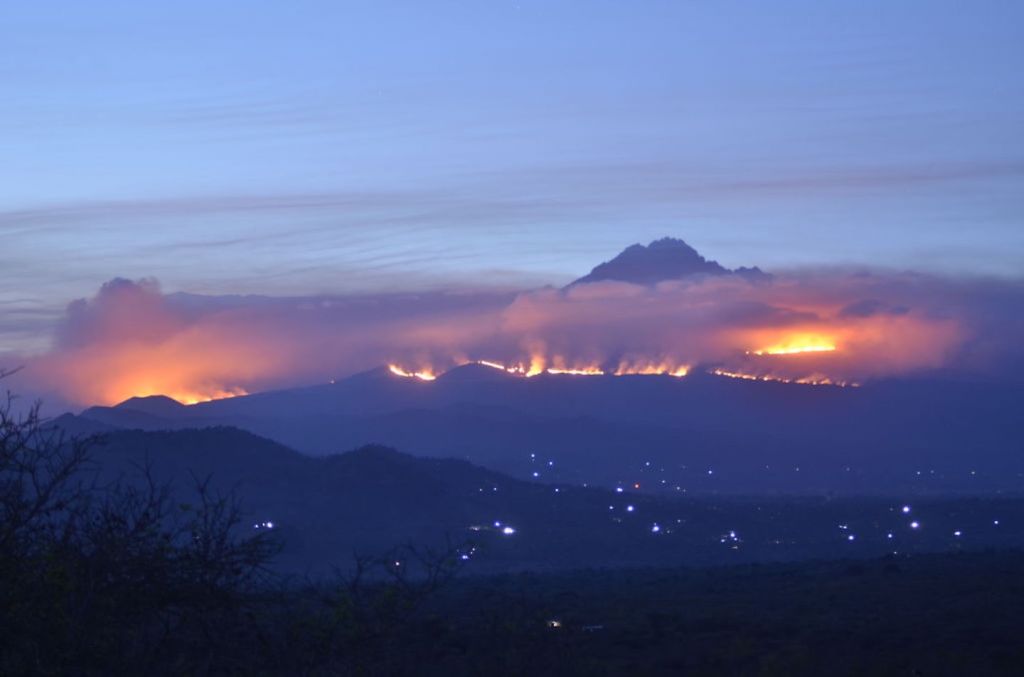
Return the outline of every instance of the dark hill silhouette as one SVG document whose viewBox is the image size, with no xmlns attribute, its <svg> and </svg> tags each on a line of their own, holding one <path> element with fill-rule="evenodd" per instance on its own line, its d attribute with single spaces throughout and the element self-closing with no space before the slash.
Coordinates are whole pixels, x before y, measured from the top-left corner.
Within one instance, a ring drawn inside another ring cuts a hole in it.
<svg viewBox="0 0 1024 677">
<path fill-rule="evenodd" d="M 682 379 L 665 376 L 590 376 L 544 375 L 526 379 L 479 365 L 468 365 L 428 383 L 375 370 L 330 384 L 254 395 L 190 406 L 168 407 L 164 417 L 121 407 L 94 407 L 83 412 L 78 421 L 123 429 L 168 430 L 232 424 L 311 454 L 326 455 L 370 443 L 389 444 L 418 455 L 460 457 L 521 477 L 532 478 L 531 452 L 558 462 L 542 476 L 607 486 L 638 481 L 656 489 L 686 488 L 688 492 L 876 493 L 957 491 L 970 492 L 1014 489 L 1024 466 L 1017 444 L 1024 432 L 1015 404 L 1024 398 L 1020 388 L 983 384 L 918 381 L 881 382 L 854 389 L 737 380 L 696 373 Z M 664 470 L 652 477 L 645 463 Z"/>
<path fill-rule="evenodd" d="M 644 285 L 652 285 L 662 281 L 680 279 L 696 275 L 720 275 L 737 274 L 754 281 L 770 277 L 756 267 L 729 270 L 715 261 L 706 259 L 683 240 L 666 237 L 652 242 L 646 246 L 639 244 L 629 246 L 614 258 L 598 265 L 588 274 L 572 282 L 569 286 L 602 281 L 618 281 Z"/>
<path fill-rule="evenodd" d="M 186 405 L 166 396 L 160 395 L 141 397 L 132 397 L 116 405 L 116 408 L 130 410 L 161 417 L 169 417 L 176 416 L 182 413 Z"/>
<path fill-rule="evenodd" d="M 916 500 L 914 510 L 928 525 L 928 531 L 908 541 L 905 523 L 891 499 L 724 499 L 713 497 L 689 499 L 518 480 L 460 460 L 418 458 L 379 446 L 367 446 L 345 454 L 314 458 L 237 428 L 217 427 L 165 432 L 119 431 L 107 434 L 93 456 L 100 481 L 141 481 L 140 468 L 146 467 L 157 482 L 169 482 L 181 492 L 179 500 L 187 502 L 193 477 L 209 478 L 216 491 L 236 491 L 246 509 L 247 529 L 270 522 L 286 547 L 276 565 L 291 572 L 327 573 L 333 564 L 346 565 L 353 551 L 378 554 L 398 544 L 474 543 L 477 550 L 469 553 L 476 572 L 625 565 L 712 564 L 757 560 L 780 560 L 827 556 L 875 556 L 892 549 L 885 531 L 900 529 L 900 548 L 907 552 L 945 549 L 954 527 L 972 535 L 971 546 L 1024 544 L 1024 501 Z M 854 546 L 835 525 L 853 523 L 859 540 Z M 992 526 L 993 514 L 1005 523 L 999 530 Z"/>
</svg>

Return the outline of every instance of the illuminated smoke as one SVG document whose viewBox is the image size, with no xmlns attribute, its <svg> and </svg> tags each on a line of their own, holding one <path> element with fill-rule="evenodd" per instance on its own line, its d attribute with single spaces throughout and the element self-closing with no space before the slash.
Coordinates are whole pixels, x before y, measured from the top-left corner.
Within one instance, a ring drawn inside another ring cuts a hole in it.
<svg viewBox="0 0 1024 677">
<path fill-rule="evenodd" d="M 576 286 L 566 290 L 545 289 L 517 294 L 447 293 L 284 299 L 186 297 L 162 294 L 155 281 L 112 280 L 92 299 L 73 302 L 56 331 L 52 351 L 29 359 L 22 377 L 40 392 L 51 392 L 78 404 L 114 403 L 135 395 L 165 394 L 187 402 L 331 380 L 386 364 L 402 375 L 427 381 L 456 366 L 472 362 L 526 377 L 542 374 L 607 375 L 659 374 L 680 377 L 698 369 L 736 378 L 836 385 L 862 384 L 873 379 L 940 369 L 979 376 L 1019 373 L 1022 331 L 1013 309 L 1024 306 L 1019 283 L 965 282 L 908 274 L 825 272 L 777 275 L 768 283 L 755 284 L 733 276 L 666 282 L 652 288 L 610 281 Z"/>
</svg>

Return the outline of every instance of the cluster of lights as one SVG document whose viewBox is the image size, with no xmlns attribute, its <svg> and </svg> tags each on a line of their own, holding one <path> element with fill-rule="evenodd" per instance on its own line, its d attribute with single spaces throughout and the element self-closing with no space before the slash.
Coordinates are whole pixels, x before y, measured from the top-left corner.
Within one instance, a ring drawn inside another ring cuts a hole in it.
<svg viewBox="0 0 1024 677">
<path fill-rule="evenodd" d="M 477 531 L 492 529 L 503 536 L 512 536 L 518 533 L 517 528 L 497 520 L 485 526 L 473 526 L 468 528 Z M 719 536 L 719 542 L 733 550 L 739 550 L 743 541 L 735 530 L 731 530 Z M 849 543 L 860 542 L 862 534 L 853 533 L 850 523 L 842 522 L 836 526 L 843 533 L 842 540 Z M 650 534 L 659 535 L 671 534 L 673 530 L 665 527 L 658 521 L 648 522 L 646 527 L 642 527 Z M 608 510 L 614 512 L 620 509 L 628 513 L 638 512 L 635 504 L 618 505 L 608 504 Z M 914 511 L 910 504 L 890 508 L 890 510 L 909 517 Z M 917 519 L 911 519 L 905 523 L 908 530 L 917 531 L 923 529 L 923 523 Z M 945 532 L 959 541 L 965 532 L 958 528 Z M 458 556 L 460 560 L 467 561 L 475 551 L 475 547 L 469 551 L 459 551 Z M 884 531 L 884 540 L 893 541 L 897 534 L 893 531 Z M 266 522 L 253 526 L 267 528 L 272 528 L 274 523 Z M 614 522 L 624 522 L 620 517 L 611 517 Z M 615 488 L 616 493 L 621 493 L 625 490 L 620 486 Z M 999 519 L 993 519 L 992 524 L 997 527 L 1000 523 Z M 772 543 L 781 544 L 784 542 L 776 538 Z M 680 524 L 684 521 L 677 518 L 676 523 Z M 645 462 L 645 467 L 649 467 L 651 462 Z M 531 458 L 536 459 L 536 454 L 531 454 Z M 558 492 L 557 486 L 553 491 Z"/>
<path fill-rule="evenodd" d="M 493 521 L 493 528 L 497 530 L 502 534 L 506 536 L 510 536 L 517 533 L 517 529 L 509 525 L 504 524 L 500 521 Z M 480 530 L 479 528 L 475 530 Z"/>
<path fill-rule="evenodd" d="M 742 541 L 735 530 L 731 530 L 724 534 L 720 538 L 720 543 L 724 544 L 731 543 L 732 545 L 732 549 L 738 549 L 739 545 Z"/>
<path fill-rule="evenodd" d="M 275 528 L 275 523 L 272 521 L 265 521 L 252 524 L 255 530 L 271 530 Z"/>
</svg>

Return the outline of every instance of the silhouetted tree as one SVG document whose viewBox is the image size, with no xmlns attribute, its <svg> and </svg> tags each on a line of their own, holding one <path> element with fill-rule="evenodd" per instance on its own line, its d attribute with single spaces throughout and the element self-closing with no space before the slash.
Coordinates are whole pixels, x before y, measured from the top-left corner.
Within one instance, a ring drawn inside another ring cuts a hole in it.
<svg viewBox="0 0 1024 677">
<path fill-rule="evenodd" d="M 241 627 L 232 621 L 243 616 L 267 574 L 266 564 L 279 546 L 264 533 L 239 535 L 240 511 L 236 497 L 214 493 L 207 480 L 196 480 L 195 502 L 175 504 L 170 486 L 156 482 L 147 468 L 141 482 L 99 486 L 93 479 L 91 453 L 99 438 L 68 436 L 41 416 L 38 403 L 17 414 L 14 396 L 8 393 L 0 404 L 0 674 L 101 674 L 113 669 L 201 673 L 231 668 L 233 636 Z"/>
</svg>

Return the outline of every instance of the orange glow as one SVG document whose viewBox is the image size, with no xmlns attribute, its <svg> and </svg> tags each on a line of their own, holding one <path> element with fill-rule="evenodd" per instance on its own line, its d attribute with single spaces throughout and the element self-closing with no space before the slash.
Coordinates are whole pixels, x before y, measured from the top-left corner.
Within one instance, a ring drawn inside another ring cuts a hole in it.
<svg viewBox="0 0 1024 677">
<path fill-rule="evenodd" d="M 832 352 L 837 350 L 836 344 L 833 339 L 819 335 L 807 334 L 801 334 L 789 337 L 771 345 L 756 350 L 746 351 L 750 354 L 761 356 L 766 355 L 789 355 L 811 353 Z"/>
<path fill-rule="evenodd" d="M 249 384 L 277 365 L 262 359 L 260 353 L 245 346 L 232 345 L 227 342 L 205 341 L 199 350 L 188 335 L 181 339 L 153 345 L 136 342 L 123 342 L 114 346 L 92 346 L 68 352 L 36 367 L 41 380 L 55 383 L 75 401 L 84 404 L 114 405 L 130 398 L 163 395 L 185 404 L 191 404 L 246 395 L 252 390 Z"/>
<path fill-rule="evenodd" d="M 437 377 L 431 369 L 420 371 L 409 372 L 394 364 L 389 364 L 388 367 L 391 373 L 402 377 L 419 379 L 425 381 L 434 381 Z"/>
<path fill-rule="evenodd" d="M 711 373 L 727 378 L 813 385 L 855 386 L 876 376 L 943 364 L 950 346 L 956 346 L 961 331 L 954 321 L 925 321 L 910 315 L 850 319 L 835 318 L 783 328 L 755 327 L 720 332 L 702 343 L 683 336 L 670 348 L 663 348 L 649 355 L 633 351 L 613 360 L 582 336 L 579 347 L 555 349 L 550 344 L 525 345 L 520 354 L 498 354 L 502 359 L 475 360 L 477 364 L 526 378 L 542 374 L 569 377 L 609 375 L 647 375 L 686 376 L 697 362 L 706 361 L 720 366 Z M 187 404 L 248 394 L 304 366 L 270 339 L 239 338 L 236 326 L 217 325 L 184 329 L 161 342 L 127 341 L 86 346 L 49 359 L 42 380 L 49 380 L 84 404 L 115 404 L 134 396 L 165 395 Z M 454 366 L 471 363 L 465 352 L 440 350 L 427 342 L 421 349 L 386 365 L 392 375 L 429 382 Z M 818 317 L 828 318 L 826 310 L 817 310 Z"/>
</svg>

